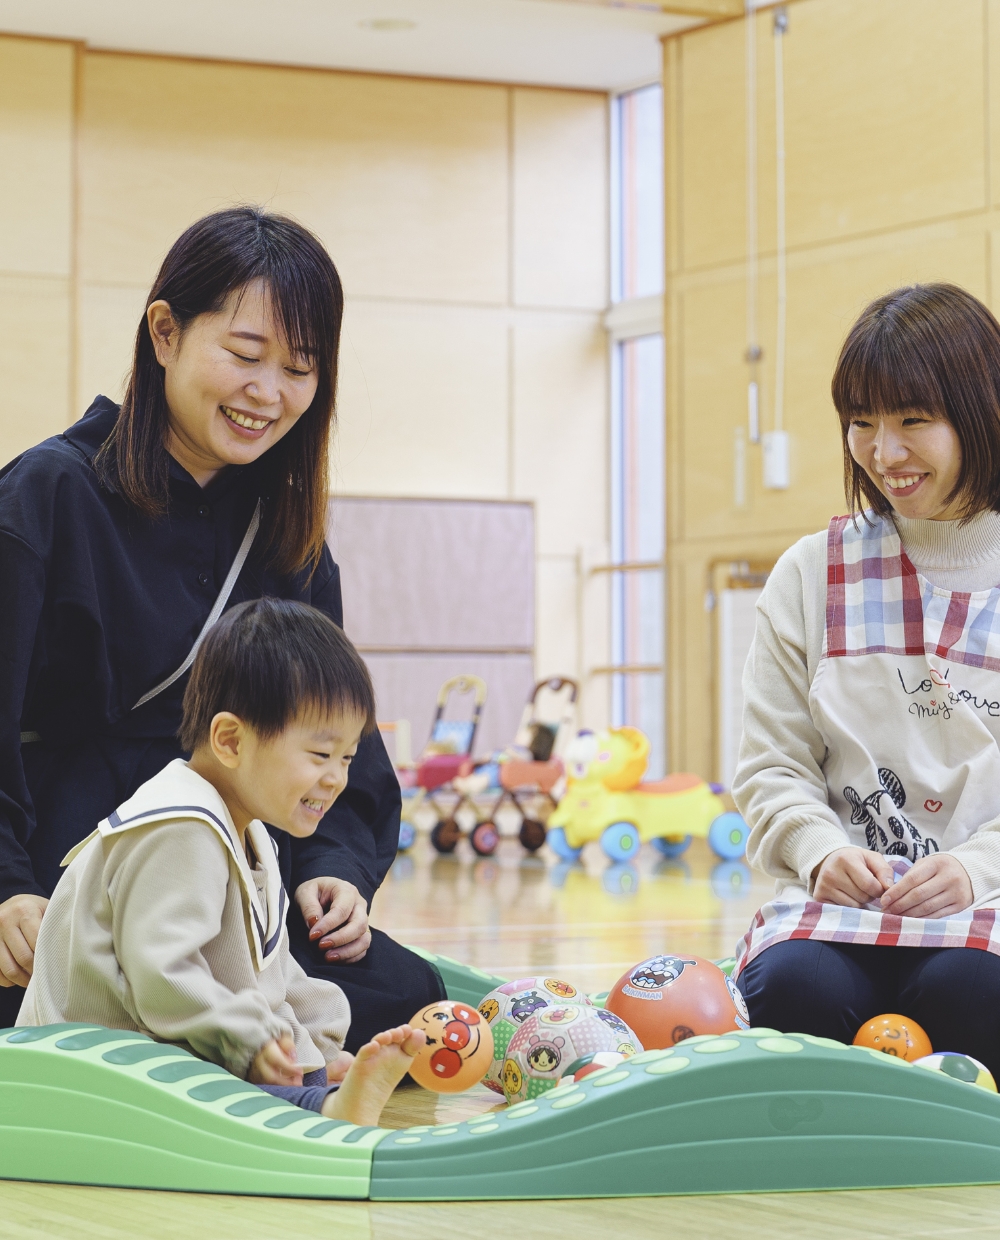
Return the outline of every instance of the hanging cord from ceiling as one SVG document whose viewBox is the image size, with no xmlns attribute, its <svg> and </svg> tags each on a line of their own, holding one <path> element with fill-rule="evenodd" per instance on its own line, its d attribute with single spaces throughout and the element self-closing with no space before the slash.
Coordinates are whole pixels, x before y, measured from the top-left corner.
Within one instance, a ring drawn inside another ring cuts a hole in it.
<svg viewBox="0 0 1000 1240">
<path fill-rule="evenodd" d="M 746 318 L 747 343 L 745 359 L 750 368 L 747 397 L 748 440 L 755 444 L 760 442 L 760 412 L 758 367 L 763 354 L 758 339 L 758 253 L 759 249 L 757 176 L 758 172 L 757 127 L 757 73 L 755 0 L 745 0 L 745 51 L 746 187 Z"/>
</svg>

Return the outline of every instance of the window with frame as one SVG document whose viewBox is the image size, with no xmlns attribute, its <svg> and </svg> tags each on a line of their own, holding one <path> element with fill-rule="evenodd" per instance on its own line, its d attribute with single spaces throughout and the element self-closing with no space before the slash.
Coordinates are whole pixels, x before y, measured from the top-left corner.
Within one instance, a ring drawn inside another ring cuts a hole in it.
<svg viewBox="0 0 1000 1240">
<path fill-rule="evenodd" d="M 653 85 L 621 94 L 612 100 L 612 307 L 606 319 L 611 339 L 611 558 L 604 570 L 611 574 L 611 656 L 610 667 L 612 724 L 638 726 L 651 741 L 649 777 L 664 775 L 667 761 L 664 661 L 665 637 L 665 470 L 664 355 L 662 312 L 664 261 L 662 88 Z"/>
</svg>

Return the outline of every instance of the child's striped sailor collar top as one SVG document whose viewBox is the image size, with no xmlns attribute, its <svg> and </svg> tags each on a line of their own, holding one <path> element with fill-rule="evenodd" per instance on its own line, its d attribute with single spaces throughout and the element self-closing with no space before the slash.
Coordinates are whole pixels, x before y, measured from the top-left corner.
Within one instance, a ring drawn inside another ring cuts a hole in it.
<svg viewBox="0 0 1000 1240">
<path fill-rule="evenodd" d="M 219 792 L 182 759 L 175 759 L 100 823 L 96 829 L 69 852 L 61 864 L 66 867 L 94 838 L 114 839 L 131 830 L 174 821 L 201 821 L 214 832 L 234 863 L 241 882 L 248 937 L 258 971 L 264 970 L 279 947 L 285 928 L 287 896 L 281 881 L 276 846 L 263 823 L 254 819 L 247 829 L 247 837 L 266 876 L 265 886 L 266 908 L 260 909 L 257 883 L 232 818 Z"/>
</svg>

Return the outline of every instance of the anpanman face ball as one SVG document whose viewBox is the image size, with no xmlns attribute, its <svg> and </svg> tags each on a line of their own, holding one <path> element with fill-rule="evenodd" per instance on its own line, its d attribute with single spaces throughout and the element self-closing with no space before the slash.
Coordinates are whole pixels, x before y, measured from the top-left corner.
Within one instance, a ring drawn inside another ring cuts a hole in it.
<svg viewBox="0 0 1000 1240">
<path fill-rule="evenodd" d="M 478 1083 L 489 1068 L 493 1057 L 493 1039 L 488 1022 L 473 1008 L 458 1001 L 444 1001 L 422 1008 L 409 1022 L 414 1029 L 423 1029 L 426 1035 L 426 1045 L 414 1059 L 408 1073 L 417 1083 L 430 1090 L 443 1093 L 461 1092 Z"/>
<path fill-rule="evenodd" d="M 715 964 L 699 957 L 664 954 L 650 958 L 633 967 L 612 988 L 606 1001 L 606 1009 L 620 1017 L 638 1036 L 646 1049 L 666 1049 L 695 1035 L 718 1034 L 749 1028 L 749 1017 L 743 996 L 729 977 Z"/>
<path fill-rule="evenodd" d="M 930 1055 L 933 1049 L 929 1038 L 921 1026 L 909 1018 L 898 1014 L 883 1014 L 862 1025 L 854 1037 L 853 1044 L 882 1052 L 911 1062 Z"/>
</svg>

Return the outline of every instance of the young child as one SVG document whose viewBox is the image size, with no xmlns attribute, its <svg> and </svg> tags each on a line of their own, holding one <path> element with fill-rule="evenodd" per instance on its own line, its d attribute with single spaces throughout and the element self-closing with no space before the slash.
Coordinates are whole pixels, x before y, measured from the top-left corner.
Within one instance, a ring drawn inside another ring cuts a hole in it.
<svg viewBox="0 0 1000 1240">
<path fill-rule="evenodd" d="M 181 741 L 192 758 L 172 762 L 97 827 L 71 854 L 42 920 L 32 977 L 17 1021 L 21 1026 L 80 1021 L 148 1033 L 160 1040 L 179 1044 L 290 1101 L 357 1124 L 376 1125 L 383 1105 L 426 1039 L 407 1024 L 380 1034 L 352 1056 L 341 1050 L 351 1017 L 346 997 L 335 983 L 308 977 L 290 954 L 285 923 L 287 897 L 280 880 L 276 850 L 263 822 L 298 837 L 310 836 L 347 783 L 348 769 L 360 739 L 375 727 L 374 694 L 366 666 L 343 632 L 324 613 L 303 604 L 264 598 L 233 607 L 210 631 L 194 662 L 184 699 Z"/>
</svg>

